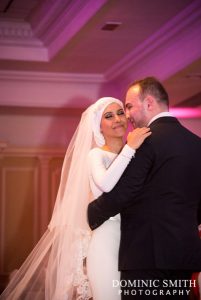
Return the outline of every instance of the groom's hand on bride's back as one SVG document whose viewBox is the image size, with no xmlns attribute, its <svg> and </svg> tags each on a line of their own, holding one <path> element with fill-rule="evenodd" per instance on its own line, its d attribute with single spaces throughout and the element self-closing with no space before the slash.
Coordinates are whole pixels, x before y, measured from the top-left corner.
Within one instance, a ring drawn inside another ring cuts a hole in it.
<svg viewBox="0 0 201 300">
<path fill-rule="evenodd" d="M 93 230 L 97 228 L 105 222 L 107 218 L 106 218 L 102 215 L 102 211 L 99 208 L 96 200 L 95 200 L 91 202 L 90 202 L 88 206 L 87 213 L 87 218 L 90 229 Z"/>
</svg>

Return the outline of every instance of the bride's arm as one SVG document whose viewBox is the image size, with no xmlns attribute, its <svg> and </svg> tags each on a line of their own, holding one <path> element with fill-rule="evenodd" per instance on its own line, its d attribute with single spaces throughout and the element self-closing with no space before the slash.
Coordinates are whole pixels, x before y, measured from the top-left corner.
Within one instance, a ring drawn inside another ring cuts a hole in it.
<svg viewBox="0 0 201 300">
<path fill-rule="evenodd" d="M 92 150 L 89 154 L 89 170 L 90 178 L 99 189 L 103 192 L 108 192 L 112 190 L 122 175 L 134 155 L 136 151 L 141 145 L 144 141 L 151 133 L 149 128 L 144 127 L 142 128 L 138 128 L 129 133 L 127 139 L 127 143 L 122 150 L 110 165 L 107 169 L 106 167 L 105 160 L 105 152 L 97 148 Z"/>
<path fill-rule="evenodd" d="M 100 151 L 100 150 L 96 148 L 90 151 L 88 159 L 90 178 L 95 184 L 102 192 L 107 192 L 111 191 L 118 181 L 135 153 L 135 150 L 130 147 L 131 146 L 125 145 L 121 152 L 119 154 L 114 160 L 109 167 L 110 168 L 106 168 L 104 160 L 105 160 L 105 158 L 104 151 Z"/>
</svg>

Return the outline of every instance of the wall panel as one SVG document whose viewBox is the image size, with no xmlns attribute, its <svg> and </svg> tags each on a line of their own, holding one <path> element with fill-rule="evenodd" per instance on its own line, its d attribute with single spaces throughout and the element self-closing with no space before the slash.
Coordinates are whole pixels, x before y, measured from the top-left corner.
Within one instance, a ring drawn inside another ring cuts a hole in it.
<svg viewBox="0 0 201 300">
<path fill-rule="evenodd" d="M 20 266 L 46 229 L 50 219 L 58 188 L 62 163 L 64 154 L 64 150 L 38 149 L 5 148 L 0 154 L 0 224 L 0 273 L 3 274 L 9 273 Z"/>
</svg>

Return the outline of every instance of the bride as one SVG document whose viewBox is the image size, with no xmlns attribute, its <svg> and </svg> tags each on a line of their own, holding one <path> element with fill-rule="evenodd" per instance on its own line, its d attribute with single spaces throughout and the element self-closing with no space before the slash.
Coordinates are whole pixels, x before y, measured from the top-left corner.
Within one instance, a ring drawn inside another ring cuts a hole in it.
<svg viewBox="0 0 201 300">
<path fill-rule="evenodd" d="M 51 221 L 45 233 L 19 270 L 15 274 L 0 298 L 8 300 L 30 300 L 34 299 L 41 300 L 88 300 L 93 296 L 93 300 L 101 300 L 105 299 L 116 300 L 121 298 L 118 292 L 112 285 L 112 280 L 119 279 L 118 264 L 118 251 L 120 235 L 120 215 L 111 218 L 91 233 L 86 220 L 86 212 L 89 201 L 98 197 L 101 193 L 110 191 L 114 187 L 134 155 L 136 150 L 150 134 L 149 128 L 139 128 L 128 134 L 127 143 L 124 147 L 123 139 L 127 128 L 127 122 L 122 102 L 115 98 L 105 97 L 100 99 L 83 113 L 79 124 L 67 150 L 63 164 L 60 185 Z"/>
</svg>

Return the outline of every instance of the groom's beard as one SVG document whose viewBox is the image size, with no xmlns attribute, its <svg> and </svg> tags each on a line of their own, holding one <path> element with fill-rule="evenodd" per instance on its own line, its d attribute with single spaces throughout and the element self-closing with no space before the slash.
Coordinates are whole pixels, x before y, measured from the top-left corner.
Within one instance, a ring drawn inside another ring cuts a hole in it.
<svg viewBox="0 0 201 300">
<path fill-rule="evenodd" d="M 132 131 L 132 129 L 134 129 L 138 128 L 147 127 L 148 122 L 142 121 L 135 122 L 134 120 L 131 121 L 130 119 L 130 122 L 131 126 L 130 126 Z"/>
<path fill-rule="evenodd" d="M 130 117 L 129 120 L 133 128 L 133 129 L 138 128 L 147 127 L 147 125 L 149 122 L 150 121 L 146 119 L 148 119 L 145 114 L 146 113 L 141 112 L 141 116 L 140 118 Z"/>
</svg>

